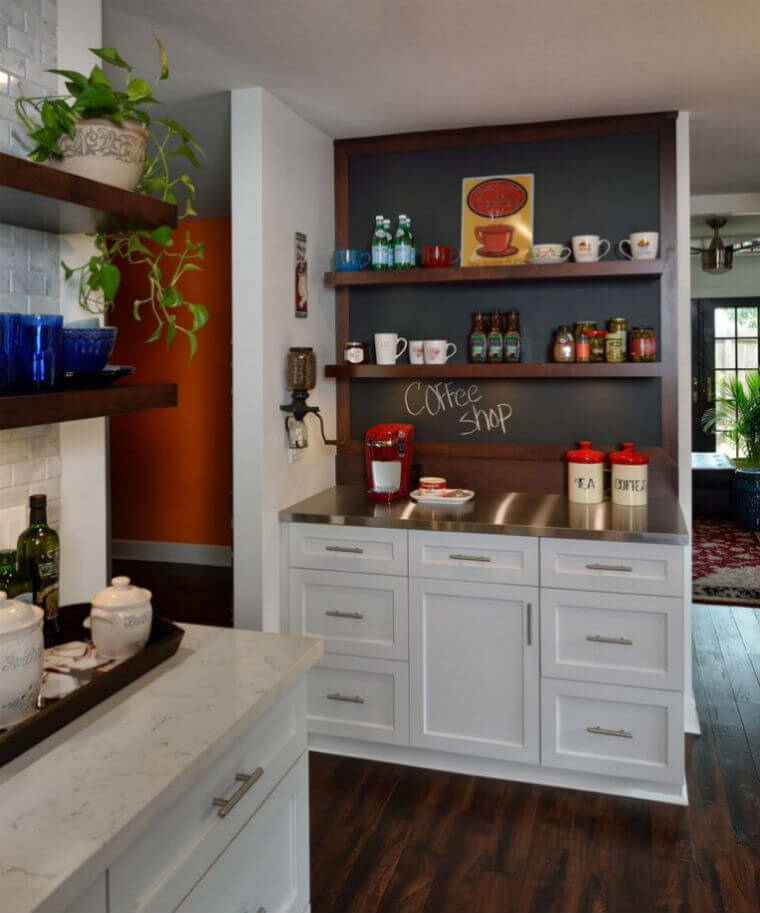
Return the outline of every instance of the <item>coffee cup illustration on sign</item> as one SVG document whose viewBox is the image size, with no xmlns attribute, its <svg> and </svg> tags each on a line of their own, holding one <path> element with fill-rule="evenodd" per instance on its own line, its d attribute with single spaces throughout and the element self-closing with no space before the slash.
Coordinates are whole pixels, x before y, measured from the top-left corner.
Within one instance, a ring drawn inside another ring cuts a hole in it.
<svg viewBox="0 0 760 913">
<path fill-rule="evenodd" d="M 493 177 L 465 178 L 463 184 L 461 258 L 461 266 L 510 265 L 524 263 L 530 254 L 533 231 L 533 175 L 502 175 Z"/>
</svg>

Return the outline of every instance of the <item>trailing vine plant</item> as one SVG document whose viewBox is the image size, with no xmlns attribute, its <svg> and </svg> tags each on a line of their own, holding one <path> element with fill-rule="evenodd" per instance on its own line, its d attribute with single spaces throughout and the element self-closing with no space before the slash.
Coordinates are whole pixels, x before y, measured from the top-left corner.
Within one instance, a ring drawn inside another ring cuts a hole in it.
<svg viewBox="0 0 760 913">
<path fill-rule="evenodd" d="M 156 36 L 161 70 L 153 83 L 132 75 L 133 69 L 113 47 L 89 49 L 100 60 L 124 72 L 124 89 L 115 88 L 100 64 L 96 64 L 88 76 L 73 70 L 49 70 L 65 79 L 66 95 L 18 98 L 16 110 L 34 145 L 28 158 L 41 163 L 64 155 L 60 143 L 64 135 L 74 137 L 77 121 L 103 117 L 119 125 L 136 121 L 149 132 L 149 149 L 137 190 L 183 207 L 180 220 L 194 215 L 195 185 L 189 173 L 176 167 L 180 160 L 199 170 L 202 151 L 192 136 L 178 121 L 168 117 L 154 119 L 151 108 L 160 103 L 153 93 L 157 84 L 169 77 L 168 59 L 163 45 Z M 135 320 L 141 321 L 147 310 L 155 325 L 147 341 L 154 342 L 164 337 L 168 349 L 179 332 L 188 339 L 191 357 L 197 350 L 197 333 L 208 322 L 208 311 L 203 305 L 186 300 L 181 287 L 182 278 L 190 271 L 199 271 L 204 257 L 204 242 L 194 242 L 186 230 L 183 243 L 175 247 L 172 228 L 165 225 L 152 230 L 133 230 L 94 234 L 95 253 L 83 264 L 73 267 L 61 262 L 67 279 L 78 278 L 80 306 L 89 313 L 104 314 L 114 307 L 121 280 L 120 262 L 142 267 L 145 271 L 145 293 L 131 303 Z"/>
</svg>

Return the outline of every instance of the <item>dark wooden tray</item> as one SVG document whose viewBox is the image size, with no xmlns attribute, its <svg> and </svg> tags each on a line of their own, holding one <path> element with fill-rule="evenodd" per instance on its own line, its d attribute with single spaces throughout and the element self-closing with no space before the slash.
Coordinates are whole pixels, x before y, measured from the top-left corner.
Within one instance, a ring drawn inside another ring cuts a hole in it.
<svg viewBox="0 0 760 913">
<path fill-rule="evenodd" d="M 150 637 L 144 649 L 109 671 L 94 675 L 92 680 L 65 697 L 50 702 L 31 717 L 0 733 L 0 766 L 21 754 L 164 661 L 176 653 L 184 634 L 183 630 L 166 619 L 154 615 Z M 61 642 L 84 639 L 88 635 L 81 623 L 90 613 L 90 604 L 75 604 L 61 607 L 60 613 L 62 628 Z"/>
</svg>

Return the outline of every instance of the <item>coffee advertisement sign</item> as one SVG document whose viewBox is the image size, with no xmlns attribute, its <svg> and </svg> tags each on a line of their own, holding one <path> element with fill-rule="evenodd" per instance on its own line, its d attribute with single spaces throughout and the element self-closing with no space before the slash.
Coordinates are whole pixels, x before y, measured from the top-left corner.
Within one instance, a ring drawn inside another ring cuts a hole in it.
<svg viewBox="0 0 760 913">
<path fill-rule="evenodd" d="M 530 174 L 486 176 L 463 178 L 462 210 L 461 265 L 467 267 L 524 264 L 529 256 L 533 238 L 534 176 Z"/>
</svg>

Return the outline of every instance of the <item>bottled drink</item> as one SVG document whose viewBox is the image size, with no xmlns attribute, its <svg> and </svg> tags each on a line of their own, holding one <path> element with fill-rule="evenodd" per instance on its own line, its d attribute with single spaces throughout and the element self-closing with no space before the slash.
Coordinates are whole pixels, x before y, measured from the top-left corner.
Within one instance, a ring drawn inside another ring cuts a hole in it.
<svg viewBox="0 0 760 913">
<path fill-rule="evenodd" d="M 388 260 L 387 266 L 390 269 L 394 268 L 394 251 L 393 236 L 391 230 L 391 219 L 383 219 L 383 227 L 385 232 L 387 244 Z"/>
<path fill-rule="evenodd" d="M 504 361 L 516 363 L 521 361 L 521 336 L 519 320 L 519 312 L 516 310 L 510 310 L 507 314 L 507 323 L 504 335 Z"/>
<path fill-rule="evenodd" d="M 378 270 L 383 270 L 388 268 L 388 245 L 385 233 L 383 215 L 376 215 L 375 220 L 375 227 L 372 239 L 371 252 L 371 264 L 373 269 Z"/>
<path fill-rule="evenodd" d="M 57 533 L 47 525 L 47 497 L 42 494 L 30 495 L 30 526 L 19 536 L 17 548 L 17 564 L 18 574 L 24 579 L 31 579 L 32 583 L 34 603 L 43 610 L 44 616 L 43 632 L 46 646 L 56 642 L 59 631 L 59 538 Z"/>
<path fill-rule="evenodd" d="M 411 264 L 410 259 L 409 233 L 408 229 L 407 216 L 404 214 L 400 214 L 396 233 L 394 241 L 394 264 L 395 268 L 409 268 Z"/>
<path fill-rule="evenodd" d="M 486 362 L 487 352 L 487 335 L 485 330 L 484 317 L 480 312 L 473 315 L 473 322 L 469 338 L 469 360 L 473 363 L 482 363 Z"/>
<path fill-rule="evenodd" d="M 494 311 L 491 316 L 490 321 L 490 326 L 487 341 L 487 361 L 490 363 L 499 363 L 503 361 L 504 355 L 504 337 L 502 333 L 501 317 L 498 311 Z"/>
<path fill-rule="evenodd" d="M 5 592 L 8 597 L 17 601 L 28 603 L 33 603 L 32 583 L 30 579 L 23 580 L 17 571 L 15 550 L 0 550 L 0 591 Z"/>
<path fill-rule="evenodd" d="M 416 267 L 416 251 L 413 233 L 411 227 L 411 220 L 408 216 L 406 219 L 407 240 L 409 247 L 409 263 L 410 267 Z"/>
</svg>

